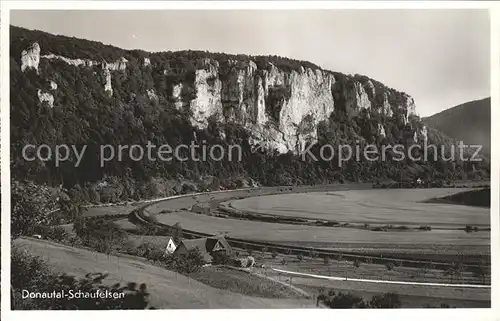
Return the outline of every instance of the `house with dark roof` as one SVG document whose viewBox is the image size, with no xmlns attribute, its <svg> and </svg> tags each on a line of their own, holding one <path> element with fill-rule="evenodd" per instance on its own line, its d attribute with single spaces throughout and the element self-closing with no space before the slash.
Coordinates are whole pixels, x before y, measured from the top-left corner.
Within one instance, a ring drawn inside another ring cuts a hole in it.
<svg viewBox="0 0 500 321">
<path fill-rule="evenodd" d="M 211 237 L 194 239 L 186 239 L 182 240 L 175 250 L 174 255 L 180 255 L 187 254 L 191 250 L 197 248 L 200 252 L 204 260 L 208 263 L 212 262 L 212 254 L 216 252 L 223 252 L 228 255 L 232 255 L 232 249 L 225 238 L 221 236 L 215 236 Z"/>
</svg>

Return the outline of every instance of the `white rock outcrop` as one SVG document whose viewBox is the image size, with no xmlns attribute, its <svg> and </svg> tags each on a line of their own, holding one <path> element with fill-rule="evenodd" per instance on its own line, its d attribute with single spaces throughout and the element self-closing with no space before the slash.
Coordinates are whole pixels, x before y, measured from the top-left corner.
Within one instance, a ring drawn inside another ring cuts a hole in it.
<svg viewBox="0 0 500 321">
<path fill-rule="evenodd" d="M 77 59 L 68 58 L 63 56 L 52 54 L 49 54 L 41 56 L 41 58 L 52 60 L 61 60 L 67 64 L 72 65 L 78 67 L 85 67 L 85 66 L 89 67 L 99 64 L 96 62 L 91 60 L 85 59 L 75 58 Z"/>
<path fill-rule="evenodd" d="M 377 130 L 378 134 L 380 137 L 384 137 L 385 139 L 386 135 L 385 129 L 382 124 L 378 124 L 378 128 Z"/>
<path fill-rule="evenodd" d="M 392 117 L 393 115 L 392 107 L 391 106 L 388 100 L 388 96 L 387 93 L 384 93 L 383 106 L 382 105 L 383 113 L 384 115 L 388 117 Z"/>
<path fill-rule="evenodd" d="M 103 71 L 105 79 L 104 88 L 105 92 L 108 92 L 110 96 L 113 94 L 113 90 L 111 80 L 111 73 L 109 69 L 105 67 L 103 67 Z"/>
<path fill-rule="evenodd" d="M 157 97 L 156 93 L 154 89 L 148 89 L 147 91 L 146 89 L 147 94 L 149 98 L 149 99 L 154 100 L 158 100 L 158 95 Z"/>
<path fill-rule="evenodd" d="M 418 128 L 415 130 L 413 139 L 415 143 L 424 142 L 424 143 L 427 142 L 428 138 L 428 133 L 427 128 L 424 124 L 422 127 Z"/>
<path fill-rule="evenodd" d="M 172 89 L 172 96 L 174 103 L 175 108 L 179 110 L 184 106 L 184 102 L 183 104 L 181 93 L 182 95 L 183 84 L 181 83 L 174 85 Z"/>
<path fill-rule="evenodd" d="M 50 83 L 51 88 L 52 90 L 56 90 L 58 87 L 57 83 L 51 80 Z"/>
<path fill-rule="evenodd" d="M 363 85 L 359 82 L 354 80 L 351 88 L 346 87 L 345 85 L 343 94 L 345 101 L 345 107 L 347 112 L 349 116 L 354 116 L 359 114 L 361 110 L 367 110 L 368 112 L 371 110 L 372 104 L 370 98 Z M 373 95 L 374 93 L 374 86 L 373 88 Z"/>
<path fill-rule="evenodd" d="M 40 61 L 40 53 L 41 49 L 38 43 L 34 42 L 30 47 L 25 50 L 22 51 L 21 56 L 21 70 L 23 73 L 26 69 L 30 68 L 34 69 L 38 72 L 38 68 Z"/>
<path fill-rule="evenodd" d="M 114 71 L 119 70 L 119 71 L 123 71 L 126 69 L 128 61 L 126 58 L 123 57 L 118 60 L 114 62 L 110 63 L 108 63 L 104 61 L 103 64 L 104 65 L 106 69 Z"/>
<path fill-rule="evenodd" d="M 148 58 L 144 58 L 143 66 L 146 67 L 151 65 L 150 59 Z"/>
<path fill-rule="evenodd" d="M 318 70 L 306 69 L 299 71 L 285 72 L 270 64 L 268 69 L 263 70 L 261 74 L 257 74 L 257 65 L 252 61 L 235 63 L 227 79 L 220 80 L 218 74 L 218 64 L 204 60 L 204 69 L 197 69 L 195 84 L 197 96 L 191 103 L 193 115 L 192 124 L 198 127 L 205 128 L 209 117 L 213 117 L 217 120 L 226 119 L 243 125 L 250 129 L 254 136 L 251 141 L 255 144 L 263 144 L 282 153 L 290 151 L 299 152 L 303 150 L 306 142 L 314 142 L 317 138 L 316 126 L 319 122 L 328 118 L 334 109 L 334 104 L 331 87 L 335 80 L 333 76 Z M 266 109 L 266 100 L 272 91 L 288 92 L 289 96 L 277 101 L 274 107 L 280 110 L 276 113 L 278 120 L 271 117 Z M 175 96 L 177 85 L 173 91 Z"/>
<path fill-rule="evenodd" d="M 39 88 L 37 92 L 40 103 L 47 103 L 49 107 L 53 108 L 54 99 L 53 95 L 49 93 L 45 93 L 40 89 Z"/>
<path fill-rule="evenodd" d="M 402 107 L 402 109 L 406 112 L 404 116 L 404 117 L 405 124 L 409 124 L 408 123 L 410 116 L 416 115 L 416 108 L 415 103 L 413 98 L 406 94 L 404 94 L 404 103 Z"/>
</svg>

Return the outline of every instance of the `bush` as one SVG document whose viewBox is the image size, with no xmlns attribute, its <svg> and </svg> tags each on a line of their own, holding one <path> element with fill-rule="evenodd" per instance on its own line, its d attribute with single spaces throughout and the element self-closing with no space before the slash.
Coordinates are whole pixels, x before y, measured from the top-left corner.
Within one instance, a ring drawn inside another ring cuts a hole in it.
<svg viewBox="0 0 500 321">
<path fill-rule="evenodd" d="M 324 304 L 331 308 L 364 308 L 368 307 L 367 303 L 360 297 L 347 293 L 336 293 L 333 291 L 329 291 L 328 295 L 322 295 L 321 298 Z"/>
<path fill-rule="evenodd" d="M 277 256 L 277 253 L 274 249 L 271 254 L 271 255 L 274 260 Z"/>
<path fill-rule="evenodd" d="M 386 267 L 388 271 L 390 271 L 394 270 L 395 266 L 396 265 L 392 262 L 389 262 L 385 264 Z"/>
<path fill-rule="evenodd" d="M 420 225 L 419 230 L 430 231 L 431 231 L 431 226 L 425 225 L 426 226 L 421 226 Z"/>
<path fill-rule="evenodd" d="M 326 255 L 323 259 L 324 265 L 329 265 L 329 257 L 327 256 Z"/>
<path fill-rule="evenodd" d="M 226 252 L 222 251 L 216 251 L 211 254 L 212 258 L 212 264 L 215 265 L 226 265 L 230 263 L 231 262 L 231 258 Z"/>
<path fill-rule="evenodd" d="M 202 266 L 206 263 L 203 258 L 199 250 L 197 248 L 189 250 L 187 254 L 167 256 L 164 261 L 168 267 L 180 273 L 184 274 L 188 274 L 198 272 Z"/>
<path fill-rule="evenodd" d="M 361 264 L 359 260 L 357 259 L 356 258 L 353 262 L 353 266 L 357 268 L 359 268 Z"/>
<path fill-rule="evenodd" d="M 142 243 L 137 247 L 136 254 L 138 256 L 143 257 L 153 262 L 160 261 L 165 257 L 165 254 L 164 249 L 154 244 L 149 242 L 144 242 L 146 243 Z"/>
<path fill-rule="evenodd" d="M 395 293 L 384 293 L 386 294 L 373 296 L 369 304 L 371 308 L 400 308 L 401 306 L 401 301 L 399 295 Z"/>
<path fill-rule="evenodd" d="M 303 256 L 300 252 L 297 256 L 298 261 L 301 262 L 303 261 Z"/>
<path fill-rule="evenodd" d="M 44 186 L 37 185 L 32 182 L 20 182 L 13 180 L 11 184 L 11 234 L 13 238 L 23 235 L 28 235 L 36 227 L 40 225 L 49 225 L 49 216 L 46 214 L 57 207 L 57 204 L 48 188 Z"/>
</svg>

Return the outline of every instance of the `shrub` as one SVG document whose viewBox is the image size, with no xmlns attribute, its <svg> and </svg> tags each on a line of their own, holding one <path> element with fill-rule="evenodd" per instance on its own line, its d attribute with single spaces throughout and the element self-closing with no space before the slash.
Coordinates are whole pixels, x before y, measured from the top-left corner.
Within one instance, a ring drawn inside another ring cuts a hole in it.
<svg viewBox="0 0 500 321">
<path fill-rule="evenodd" d="M 324 265 L 328 265 L 329 263 L 329 257 L 327 256 L 326 255 L 323 259 Z"/>
<path fill-rule="evenodd" d="M 423 226 L 421 226 L 420 225 L 419 230 L 430 231 L 431 231 L 431 226 L 427 225 Z"/>
<path fill-rule="evenodd" d="M 231 262 L 231 258 L 226 252 L 222 251 L 216 251 L 211 254 L 212 258 L 212 264 L 215 265 L 226 265 L 230 263 Z"/>
<path fill-rule="evenodd" d="M 303 261 L 303 256 L 300 252 L 297 256 L 298 261 L 301 262 Z"/>
<path fill-rule="evenodd" d="M 52 227 L 50 232 L 51 232 L 48 237 L 50 239 L 58 242 L 62 242 L 68 240 L 69 238 L 69 236 L 65 229 L 59 226 L 54 226 L 56 227 Z"/>
<path fill-rule="evenodd" d="M 388 271 L 390 271 L 394 270 L 395 266 L 396 265 L 392 262 L 389 262 L 385 264 L 386 267 Z"/>
<path fill-rule="evenodd" d="M 322 295 L 323 303 L 330 308 L 364 308 L 368 307 L 367 303 L 360 297 L 347 293 L 336 293 L 333 291 L 329 291 L 328 295 Z"/>
<path fill-rule="evenodd" d="M 357 259 L 356 258 L 353 262 L 353 266 L 357 268 L 360 267 L 361 264 L 359 260 Z"/>
<path fill-rule="evenodd" d="M 141 243 L 137 248 L 137 256 L 143 257 L 149 260 L 154 262 L 159 261 L 163 259 L 165 255 L 163 248 L 156 245 L 150 242 L 144 242 L 146 243 Z"/>
<path fill-rule="evenodd" d="M 281 265 L 286 265 L 287 263 L 286 259 L 284 257 L 281 261 Z"/>
<path fill-rule="evenodd" d="M 470 225 L 466 225 L 465 230 L 464 228 L 465 232 L 469 233 L 473 231 L 473 227 Z"/>
<path fill-rule="evenodd" d="M 187 274 L 198 272 L 202 266 L 206 263 L 203 258 L 199 250 L 197 248 L 189 250 L 187 254 L 180 255 L 176 256 L 170 256 L 166 258 L 170 257 L 174 258 L 174 269 L 180 273 Z"/>
<path fill-rule="evenodd" d="M 373 296 L 371 300 L 370 301 L 369 306 L 372 308 L 400 308 L 401 306 L 401 301 L 399 295 L 395 293 L 384 293 L 386 294 Z"/>
<path fill-rule="evenodd" d="M 271 254 L 271 255 L 274 260 L 277 256 L 277 253 L 274 249 Z"/>
<path fill-rule="evenodd" d="M 48 225 L 49 221 L 48 212 L 56 208 L 56 202 L 53 198 L 49 189 L 45 186 L 36 185 L 32 182 L 20 182 L 13 180 L 11 184 L 11 234 L 13 238 L 23 235 L 28 235 L 33 228 L 41 224 Z"/>
</svg>

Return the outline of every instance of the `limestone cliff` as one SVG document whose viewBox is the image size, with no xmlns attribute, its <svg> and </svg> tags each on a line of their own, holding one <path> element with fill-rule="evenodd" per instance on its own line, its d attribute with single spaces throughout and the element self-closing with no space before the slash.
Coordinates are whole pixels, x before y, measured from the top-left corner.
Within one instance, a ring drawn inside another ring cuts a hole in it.
<svg viewBox="0 0 500 321">
<path fill-rule="evenodd" d="M 296 70 L 286 70 L 277 66 L 271 62 L 259 66 L 252 59 L 242 60 L 232 59 L 224 62 L 224 67 L 216 59 L 204 58 L 196 61 L 194 76 L 191 80 L 183 79 L 171 84 L 170 93 L 158 92 L 153 86 L 145 89 L 145 93 L 150 100 L 158 100 L 161 95 L 172 103 L 172 108 L 182 109 L 189 106 L 192 125 L 201 129 L 206 128 L 210 119 L 216 122 L 232 122 L 244 126 L 251 131 L 251 144 L 259 144 L 283 153 L 290 151 L 297 153 L 303 150 L 306 143 L 317 141 L 317 127 L 320 122 L 327 120 L 336 109 L 344 110 L 349 118 L 358 116 L 370 118 L 373 114 L 386 118 L 394 118 L 404 125 L 409 124 L 409 117 L 415 114 L 415 102 L 409 95 L 392 90 L 373 80 L 360 75 L 348 76 L 320 69 L 301 66 Z M 113 72 L 125 72 L 130 60 L 122 57 L 113 62 L 98 62 L 92 59 L 70 58 L 53 53 L 41 54 L 41 46 L 36 42 L 21 53 L 21 70 L 37 69 L 41 59 L 45 59 L 50 62 L 56 59 L 79 68 L 99 68 L 93 74 L 100 77 L 104 91 L 113 97 Z M 150 58 L 144 56 L 139 64 L 145 74 L 159 68 Z M 54 100 L 53 95 L 39 91 L 39 102 L 46 102 L 52 107 Z M 378 123 L 377 134 L 381 137 L 387 137 L 383 123 Z M 189 87 L 193 94 L 189 96 L 182 94 Z M 165 69 L 162 73 L 168 75 L 169 71 Z M 415 131 L 415 137 L 423 134 Z M 52 89 L 58 88 L 53 82 Z"/>
</svg>

